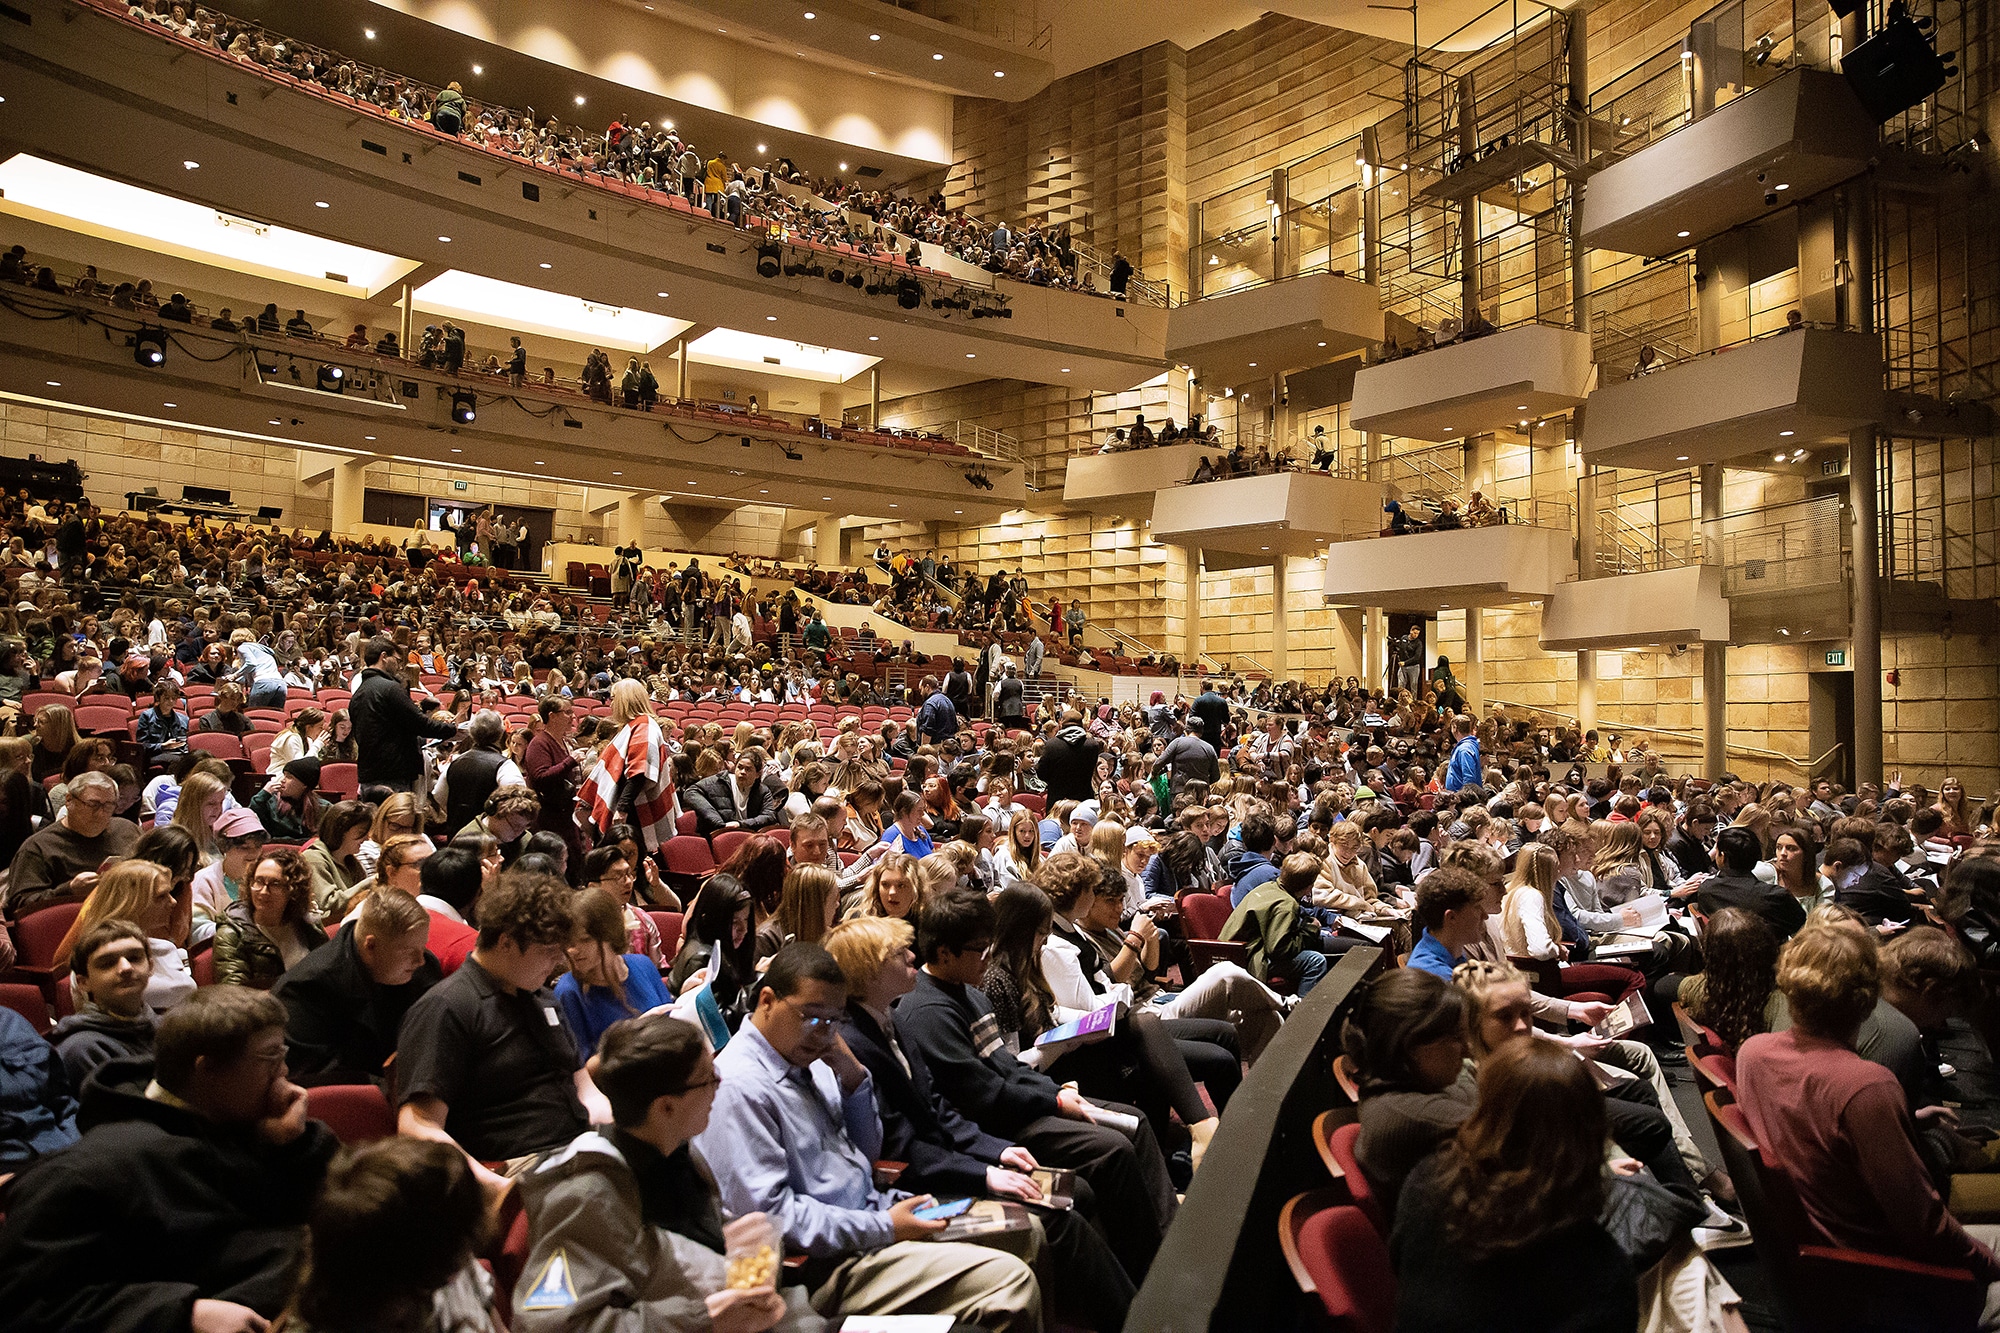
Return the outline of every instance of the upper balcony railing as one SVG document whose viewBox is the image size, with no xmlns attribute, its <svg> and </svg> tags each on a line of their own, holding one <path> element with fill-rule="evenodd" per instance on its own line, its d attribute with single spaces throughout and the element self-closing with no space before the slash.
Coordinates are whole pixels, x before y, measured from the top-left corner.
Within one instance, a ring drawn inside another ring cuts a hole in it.
<svg viewBox="0 0 2000 1333">
<path fill-rule="evenodd" d="M 1240 290 L 1304 274 L 1325 272 L 1360 277 L 1362 266 L 1363 198 L 1359 136 L 1325 148 L 1284 168 L 1214 195 L 1196 205 L 1196 258 L 1182 299 L 1191 300 Z"/>
</svg>

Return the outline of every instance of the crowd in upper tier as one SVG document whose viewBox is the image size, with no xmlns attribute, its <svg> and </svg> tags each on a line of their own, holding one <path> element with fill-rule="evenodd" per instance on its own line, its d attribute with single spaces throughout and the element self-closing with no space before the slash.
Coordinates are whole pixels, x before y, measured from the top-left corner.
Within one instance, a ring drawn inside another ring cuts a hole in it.
<svg viewBox="0 0 2000 1333">
<path fill-rule="evenodd" d="M 924 267 L 920 243 L 933 244 L 952 257 L 1008 279 L 1123 298 L 1136 273 L 1124 256 L 1115 254 L 1103 279 L 1079 261 L 1067 223 L 986 221 L 949 207 L 939 193 L 922 200 L 835 179 L 811 181 L 786 159 L 745 167 L 718 149 L 705 154 L 665 121 L 659 126 L 621 114 L 601 130 L 586 129 L 534 111 L 474 101 L 454 82 L 441 89 L 269 31 L 260 23 L 180 0 L 132 0 L 121 7 L 134 18 L 266 70 L 354 98 L 395 119 L 428 123 L 448 134 L 546 167 L 676 195 L 722 221 L 792 241 L 851 246 L 863 254 L 905 258 L 912 266 Z M 801 187 L 797 195 L 778 188 L 780 183 Z"/>
</svg>

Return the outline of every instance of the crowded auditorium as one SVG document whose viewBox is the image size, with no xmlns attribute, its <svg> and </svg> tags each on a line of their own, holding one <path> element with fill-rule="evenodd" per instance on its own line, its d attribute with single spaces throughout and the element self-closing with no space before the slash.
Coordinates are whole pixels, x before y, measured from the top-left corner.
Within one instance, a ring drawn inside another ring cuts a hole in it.
<svg viewBox="0 0 2000 1333">
<path fill-rule="evenodd" d="M 2000 506 L 1993 409 L 2000 366 L 2000 72 L 1989 7 L 1966 0 L 1136 3 L 1132 0 L 565 0 L 9 0 L 0 30 L 0 1330 L 47 1333 L 1959 1333 L 2000 1329 Z"/>
</svg>

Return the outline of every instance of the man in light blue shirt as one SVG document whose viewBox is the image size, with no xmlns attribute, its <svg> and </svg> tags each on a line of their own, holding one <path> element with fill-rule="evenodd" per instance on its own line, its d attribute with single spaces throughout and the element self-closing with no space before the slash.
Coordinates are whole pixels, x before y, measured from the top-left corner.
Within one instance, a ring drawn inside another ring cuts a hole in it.
<svg viewBox="0 0 2000 1333">
<path fill-rule="evenodd" d="M 1483 780 L 1483 759 L 1473 720 L 1461 714 L 1453 720 L 1453 730 L 1458 739 L 1450 759 L 1446 776 L 1442 785 L 1445 792 L 1455 792 L 1466 786 L 1479 786 Z"/>
<path fill-rule="evenodd" d="M 257 641 L 248 629 L 240 629 L 232 633 L 231 644 L 238 661 L 235 677 L 245 690 L 247 708 L 284 708 L 288 694 L 282 671 L 270 649 Z"/>
<path fill-rule="evenodd" d="M 787 1250 L 809 1256 L 805 1277 L 820 1314 L 944 1314 L 998 1333 L 1035 1333 L 1040 1328 L 1041 1292 L 1028 1262 L 982 1246 L 930 1241 L 947 1223 L 917 1216 L 933 1199 L 874 1188 L 873 1161 L 883 1138 L 871 1077 L 837 1034 L 848 991 L 844 974 L 830 954 L 818 945 L 795 942 L 778 951 L 758 985 L 755 1009 L 715 1061 L 720 1084 L 707 1126 L 695 1143 L 715 1174 L 725 1213 L 735 1217 L 761 1210 L 780 1227 Z M 1032 1232 L 1001 1233 L 1008 1239 L 1033 1238 Z"/>
</svg>

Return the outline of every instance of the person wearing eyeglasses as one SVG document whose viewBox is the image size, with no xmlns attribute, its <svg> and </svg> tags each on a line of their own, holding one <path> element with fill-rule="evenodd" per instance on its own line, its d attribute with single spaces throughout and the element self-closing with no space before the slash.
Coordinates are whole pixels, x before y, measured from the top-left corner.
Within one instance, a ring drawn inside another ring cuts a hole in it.
<svg viewBox="0 0 2000 1333">
<path fill-rule="evenodd" d="M 787 1251 L 808 1256 L 803 1275 L 815 1311 L 831 1314 L 944 1314 L 995 1333 L 1032 1333 L 1041 1327 L 1041 1291 L 1027 1260 L 989 1248 L 936 1240 L 948 1223 L 919 1215 L 934 1199 L 875 1187 L 872 1168 L 884 1138 L 872 1078 L 839 1035 L 849 987 L 838 962 L 820 945 L 794 941 L 780 949 L 755 987 L 753 1013 L 713 1061 L 721 1082 L 707 1127 L 695 1137 L 695 1146 L 713 1170 L 725 1213 L 737 1216 L 762 1211 L 777 1225 Z M 1016 1240 L 1033 1233 L 1003 1233 Z"/>
<path fill-rule="evenodd" d="M 67 785 L 62 816 L 24 840 L 11 865 L 4 904 L 7 916 L 17 919 L 41 908 L 85 898 L 97 881 L 99 869 L 108 861 L 130 857 L 139 835 L 137 824 L 114 815 L 119 795 L 117 783 L 100 772 L 88 771 L 77 775 Z"/>
</svg>

